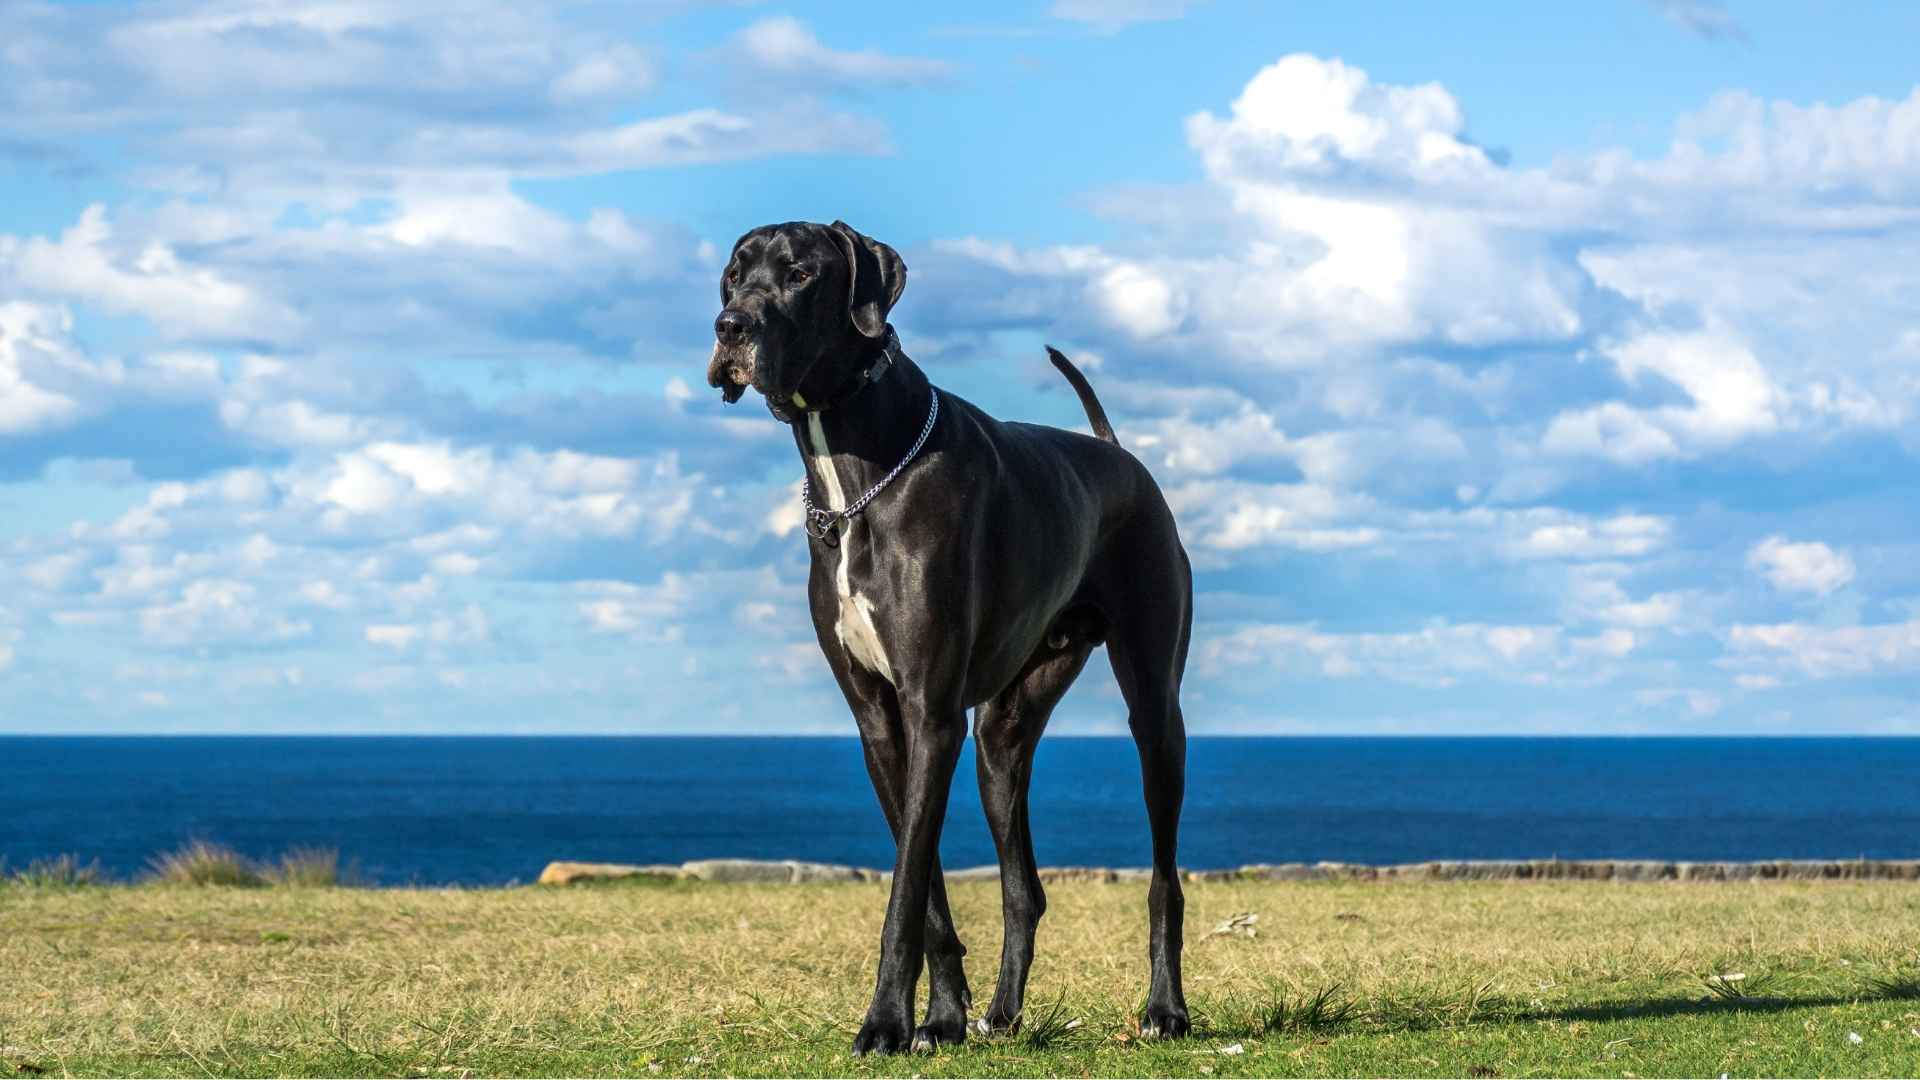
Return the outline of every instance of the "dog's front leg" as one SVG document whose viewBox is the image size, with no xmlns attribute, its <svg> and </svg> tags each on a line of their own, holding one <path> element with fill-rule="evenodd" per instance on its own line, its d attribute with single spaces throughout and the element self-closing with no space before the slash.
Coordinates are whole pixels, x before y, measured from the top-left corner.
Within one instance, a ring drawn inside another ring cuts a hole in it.
<svg viewBox="0 0 1920 1080">
<path fill-rule="evenodd" d="M 967 951 L 957 935 L 950 911 L 939 857 L 936 853 L 930 873 L 926 927 L 923 948 L 930 988 L 927 1012 L 921 1027 L 915 1030 L 913 1043 L 933 1045 L 963 1042 L 971 999 L 962 964 Z M 859 719 L 866 765 L 893 838 L 899 844 L 909 773 L 907 742 L 893 693 L 872 698 L 849 696 Z"/>
<path fill-rule="evenodd" d="M 911 1046 L 914 993 L 925 958 L 925 935 L 932 877 L 953 774 L 965 733 L 964 709 L 950 706 L 935 707 L 901 701 L 907 760 L 892 886 L 882 932 L 880 958 L 873 1000 L 852 1048 L 855 1054 L 899 1052 Z"/>
</svg>

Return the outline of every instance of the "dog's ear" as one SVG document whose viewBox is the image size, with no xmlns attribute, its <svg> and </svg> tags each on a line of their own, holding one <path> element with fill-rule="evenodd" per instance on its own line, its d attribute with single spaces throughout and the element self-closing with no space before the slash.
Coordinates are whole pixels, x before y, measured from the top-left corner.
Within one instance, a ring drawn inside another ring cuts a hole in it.
<svg viewBox="0 0 1920 1080">
<path fill-rule="evenodd" d="M 892 247 L 863 235 L 841 221 L 834 221 L 830 227 L 841 247 L 849 269 L 848 315 L 854 327 L 866 338 L 877 340 L 885 337 L 888 314 L 904 290 L 907 273 L 905 262 Z"/>
</svg>

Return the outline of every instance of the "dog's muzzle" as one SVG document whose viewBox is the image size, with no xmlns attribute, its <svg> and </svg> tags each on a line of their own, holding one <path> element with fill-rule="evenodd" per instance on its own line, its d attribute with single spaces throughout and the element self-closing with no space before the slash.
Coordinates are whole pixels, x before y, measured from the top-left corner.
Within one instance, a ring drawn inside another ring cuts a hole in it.
<svg viewBox="0 0 1920 1080">
<path fill-rule="evenodd" d="M 708 376 L 709 385 L 722 391 L 723 399 L 728 405 L 738 401 L 753 380 L 757 361 L 758 344 L 750 341 L 732 346 L 722 342 L 716 342 L 709 365 Z"/>
</svg>

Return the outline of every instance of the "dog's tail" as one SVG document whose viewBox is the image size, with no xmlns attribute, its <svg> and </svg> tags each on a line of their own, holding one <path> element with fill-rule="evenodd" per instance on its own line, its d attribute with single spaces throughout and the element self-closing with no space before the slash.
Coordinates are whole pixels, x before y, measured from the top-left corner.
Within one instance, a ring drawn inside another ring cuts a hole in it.
<svg viewBox="0 0 1920 1080">
<path fill-rule="evenodd" d="M 1101 439 L 1118 446 L 1119 442 L 1104 410 L 1088 381 L 1066 356 L 1048 344 L 1046 350 L 1052 363 L 1067 379 L 1077 394 L 1090 422 L 1095 435 Z"/>
</svg>

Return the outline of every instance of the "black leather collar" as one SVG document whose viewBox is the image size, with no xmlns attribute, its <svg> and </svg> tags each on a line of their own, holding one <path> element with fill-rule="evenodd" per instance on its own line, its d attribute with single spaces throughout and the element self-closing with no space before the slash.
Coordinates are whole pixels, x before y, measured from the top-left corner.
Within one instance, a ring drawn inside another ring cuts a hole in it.
<svg viewBox="0 0 1920 1080">
<path fill-rule="evenodd" d="M 804 411 L 813 412 L 823 412 L 846 403 L 856 397 L 869 386 L 884 376 L 900 354 L 900 342 L 893 328 L 888 324 L 886 339 L 881 352 L 872 364 L 855 374 L 849 386 L 836 392 L 830 400 L 818 403 L 809 401 L 804 403 L 793 403 Z"/>
</svg>

